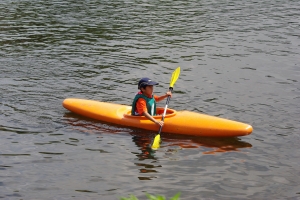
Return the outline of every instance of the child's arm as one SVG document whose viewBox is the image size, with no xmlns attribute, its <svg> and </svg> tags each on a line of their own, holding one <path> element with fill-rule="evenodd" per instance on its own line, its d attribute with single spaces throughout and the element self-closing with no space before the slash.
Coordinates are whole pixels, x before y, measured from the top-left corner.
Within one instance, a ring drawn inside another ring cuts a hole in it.
<svg viewBox="0 0 300 200">
<path fill-rule="evenodd" d="M 172 94 L 169 90 L 165 95 L 161 96 L 160 96 L 155 100 L 158 102 L 168 97 L 168 96 L 172 97 Z"/>
<path fill-rule="evenodd" d="M 143 115 L 150 120 L 156 124 L 160 126 L 163 126 L 164 122 L 163 121 L 159 121 L 155 119 L 147 112 L 143 112 Z"/>
</svg>

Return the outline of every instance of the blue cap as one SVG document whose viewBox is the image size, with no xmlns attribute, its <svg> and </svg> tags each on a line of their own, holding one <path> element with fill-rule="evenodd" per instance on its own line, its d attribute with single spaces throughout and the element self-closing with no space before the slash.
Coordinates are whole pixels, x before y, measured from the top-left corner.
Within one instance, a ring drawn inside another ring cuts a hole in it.
<svg viewBox="0 0 300 200">
<path fill-rule="evenodd" d="M 148 85 L 157 85 L 160 83 L 155 82 L 148 78 L 143 78 L 139 81 L 138 85 L 138 89 L 142 89 L 140 88 Z"/>
</svg>

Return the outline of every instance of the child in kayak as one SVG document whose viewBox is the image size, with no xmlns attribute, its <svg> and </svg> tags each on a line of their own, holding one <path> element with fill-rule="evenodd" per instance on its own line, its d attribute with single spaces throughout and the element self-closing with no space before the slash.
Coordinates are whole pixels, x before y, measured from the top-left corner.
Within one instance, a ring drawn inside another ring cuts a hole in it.
<svg viewBox="0 0 300 200">
<path fill-rule="evenodd" d="M 140 89 L 140 90 L 136 95 L 133 101 L 132 106 L 131 115 L 138 116 L 144 116 L 156 124 L 160 126 L 163 126 L 164 122 L 163 121 L 159 121 L 151 117 L 156 115 L 156 102 L 158 102 L 164 99 L 169 96 L 173 97 L 172 96 L 172 92 L 168 92 L 164 95 L 163 96 L 159 96 L 153 95 L 153 87 L 154 85 L 158 85 L 158 83 L 153 81 L 148 78 L 143 78 L 139 81 L 138 85 L 138 89 Z"/>
</svg>

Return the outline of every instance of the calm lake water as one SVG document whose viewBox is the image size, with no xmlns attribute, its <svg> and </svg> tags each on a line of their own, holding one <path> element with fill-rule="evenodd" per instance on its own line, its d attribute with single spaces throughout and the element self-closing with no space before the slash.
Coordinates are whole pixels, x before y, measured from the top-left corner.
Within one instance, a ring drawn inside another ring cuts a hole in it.
<svg viewBox="0 0 300 200">
<path fill-rule="evenodd" d="M 0 199 L 117 199 L 133 194 L 140 199 L 146 199 L 145 193 L 164 195 L 169 198 L 181 191 L 181 198 L 186 200 L 203 199 L 300 199 L 300 65 L 300 2 L 296 0 L 279 1 L 275 0 L 182 1 L 155 1 L 139 0 L 135 1 L 59 0 L 1 0 L 0 5 L 0 138 Z M 167 91 L 171 74 L 179 65 L 182 69 L 181 74 L 174 87 L 174 94 L 169 106 L 174 109 L 195 111 L 251 124 L 255 130 L 250 136 L 235 138 L 204 138 L 164 134 L 161 148 L 153 152 L 147 147 L 155 133 L 91 120 L 71 113 L 62 107 L 62 101 L 69 97 L 89 99 L 130 105 L 137 88 L 139 78 L 147 76 L 161 83 L 155 89 L 155 93 L 160 94 Z"/>
</svg>

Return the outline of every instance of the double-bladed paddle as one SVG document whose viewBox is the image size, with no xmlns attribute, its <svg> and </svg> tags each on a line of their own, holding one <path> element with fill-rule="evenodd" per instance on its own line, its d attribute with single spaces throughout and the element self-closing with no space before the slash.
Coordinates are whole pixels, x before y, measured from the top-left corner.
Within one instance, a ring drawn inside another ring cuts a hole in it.
<svg viewBox="0 0 300 200">
<path fill-rule="evenodd" d="M 171 92 L 173 91 L 173 87 L 178 78 L 180 74 L 180 67 L 178 67 L 172 74 L 172 78 L 171 76 L 169 91 Z M 158 149 L 160 146 L 161 138 L 160 140 L 161 131 L 163 126 L 160 126 L 159 132 L 158 133 L 155 137 L 152 144 L 151 148 L 154 149 Z M 166 113 L 168 105 L 170 100 L 170 96 L 168 96 L 167 99 L 166 104 L 164 110 L 164 112 L 162 116 L 162 120 L 163 122 L 166 114 Z"/>
</svg>

